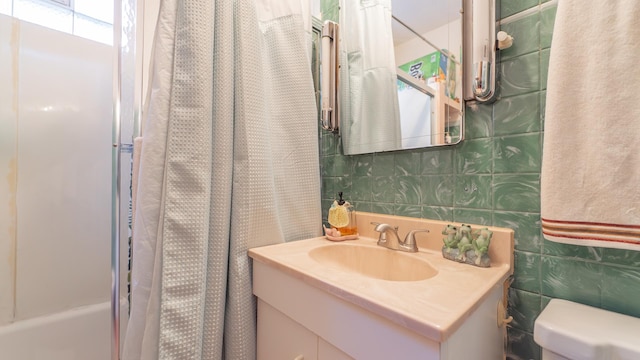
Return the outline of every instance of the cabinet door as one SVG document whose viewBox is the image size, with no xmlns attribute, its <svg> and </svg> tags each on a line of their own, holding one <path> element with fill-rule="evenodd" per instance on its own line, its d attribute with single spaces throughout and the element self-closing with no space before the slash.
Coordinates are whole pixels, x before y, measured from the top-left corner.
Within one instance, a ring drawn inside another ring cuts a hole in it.
<svg viewBox="0 0 640 360">
<path fill-rule="evenodd" d="M 318 342 L 318 337 L 307 329 L 258 298 L 258 309 L 257 326 L 258 330 L 257 345 L 257 360 L 317 360 Z"/>
<path fill-rule="evenodd" d="M 318 360 L 352 360 L 354 359 L 339 349 L 327 342 L 323 339 L 319 337 L 318 350 Z"/>
</svg>

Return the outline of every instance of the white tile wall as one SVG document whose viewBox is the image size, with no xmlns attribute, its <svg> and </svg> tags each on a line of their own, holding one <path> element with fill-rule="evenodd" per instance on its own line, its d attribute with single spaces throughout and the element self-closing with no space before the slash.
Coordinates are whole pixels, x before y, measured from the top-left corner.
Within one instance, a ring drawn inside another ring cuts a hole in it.
<svg viewBox="0 0 640 360">
<path fill-rule="evenodd" d="M 20 33 L 19 91 L 18 151 L 17 224 L 16 308 L 15 321 L 94 303 L 108 301 L 110 286 L 110 202 L 111 195 L 112 59 L 111 47 L 28 23 L 22 22 Z"/>
<path fill-rule="evenodd" d="M 17 104 L 17 75 L 17 64 L 15 60 L 18 48 L 17 40 L 19 27 L 17 22 L 6 16 L 0 14 L 0 325 L 10 322 L 13 316 L 13 307 L 15 264 L 16 211 L 16 168 Z"/>
</svg>

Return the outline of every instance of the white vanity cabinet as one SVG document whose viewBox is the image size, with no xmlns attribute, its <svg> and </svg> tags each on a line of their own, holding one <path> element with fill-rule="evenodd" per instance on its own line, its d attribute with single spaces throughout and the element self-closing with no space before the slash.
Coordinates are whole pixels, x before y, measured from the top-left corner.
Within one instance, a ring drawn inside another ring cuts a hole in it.
<svg viewBox="0 0 640 360">
<path fill-rule="evenodd" d="M 258 360 L 338 360 L 347 359 L 370 360 L 420 359 L 427 360 L 496 360 L 504 358 L 505 322 L 503 286 L 513 272 L 513 229 L 487 227 L 493 234 L 489 251 L 492 266 L 483 268 L 444 259 L 441 252 L 443 230 L 449 223 L 441 221 L 359 212 L 358 219 L 359 239 L 342 242 L 333 242 L 321 237 L 250 249 L 248 254 L 253 260 L 253 293 L 258 297 Z M 420 251 L 413 253 L 400 252 L 378 246 L 372 222 L 391 224 L 405 230 L 401 238 L 411 229 L 430 230 L 415 237 Z"/>
<path fill-rule="evenodd" d="M 494 360 L 503 358 L 503 329 L 497 326 L 497 305 L 502 295 L 502 286 L 496 286 L 478 307 L 472 311 L 461 326 L 449 337 L 441 342 L 430 339 L 386 318 L 307 283 L 303 280 L 274 266 L 254 261 L 254 293 L 258 298 L 258 360 L 308 360 L 312 359 L 325 360 L 360 359 L 366 360 L 387 359 L 421 359 L 432 360 L 441 359 L 458 360 L 463 359 Z"/>
<path fill-rule="evenodd" d="M 258 304 L 258 342 L 257 346 L 258 360 L 348 360 L 353 358 L 332 345 L 312 332 L 263 301 L 259 299 Z"/>
</svg>

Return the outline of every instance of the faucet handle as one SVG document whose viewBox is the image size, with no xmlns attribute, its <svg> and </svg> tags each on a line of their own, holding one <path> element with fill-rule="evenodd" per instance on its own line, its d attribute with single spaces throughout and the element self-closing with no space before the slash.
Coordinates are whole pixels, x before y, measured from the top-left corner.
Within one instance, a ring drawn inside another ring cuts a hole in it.
<svg viewBox="0 0 640 360">
<path fill-rule="evenodd" d="M 388 228 L 392 228 L 397 232 L 399 228 L 399 226 L 392 226 L 388 224 L 384 223 L 375 222 L 371 222 L 369 223 L 376 226 L 375 231 L 382 232 Z"/>
<path fill-rule="evenodd" d="M 417 252 L 417 245 L 415 237 L 415 233 L 422 232 L 427 232 L 428 234 L 429 230 L 427 229 L 416 229 L 418 230 L 413 230 L 408 233 L 405 238 L 404 245 L 411 248 L 412 249 Z"/>
<path fill-rule="evenodd" d="M 392 226 L 388 224 L 384 223 L 371 222 L 372 225 L 376 225 L 375 226 L 374 232 L 375 231 L 379 232 L 379 236 L 377 244 L 381 246 L 386 246 L 387 242 L 387 230 L 389 230 L 393 229 L 395 235 L 397 240 L 397 236 L 398 226 Z"/>
<path fill-rule="evenodd" d="M 379 237 L 377 244 L 380 245 L 381 245 L 385 244 L 387 240 L 386 235 L 387 234 L 383 231 L 379 231 L 380 227 L 382 224 L 378 222 L 370 222 L 370 224 L 375 225 L 375 229 L 373 230 L 380 232 Z"/>
</svg>

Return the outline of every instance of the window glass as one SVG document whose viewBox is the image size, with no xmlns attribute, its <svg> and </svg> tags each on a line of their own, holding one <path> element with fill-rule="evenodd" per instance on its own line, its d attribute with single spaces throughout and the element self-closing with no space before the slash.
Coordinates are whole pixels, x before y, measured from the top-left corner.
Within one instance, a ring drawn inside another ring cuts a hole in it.
<svg viewBox="0 0 640 360">
<path fill-rule="evenodd" d="M 66 7 L 71 8 L 71 0 L 50 0 L 48 1 L 52 1 L 62 5 Z"/>
<path fill-rule="evenodd" d="M 93 18 L 76 13 L 75 15 L 74 28 L 74 34 L 89 39 L 103 43 L 108 45 L 112 45 L 113 39 L 113 34 L 112 25 Z"/>
<path fill-rule="evenodd" d="M 113 22 L 114 0 L 0 0 L 0 14 L 4 14 L 53 29 L 72 34 L 110 45 L 113 41 Z"/>
<path fill-rule="evenodd" d="M 11 16 L 12 12 L 12 0 L 0 0 L 0 14 L 3 14 Z"/>
<path fill-rule="evenodd" d="M 74 8 L 76 12 L 102 21 L 111 24 L 113 23 L 114 4 L 113 0 L 74 0 Z"/>
<path fill-rule="evenodd" d="M 50 2 L 33 0 L 13 0 L 13 16 L 23 20 L 61 31 L 68 33 L 72 33 L 73 27 L 73 21 L 72 10 L 62 7 Z"/>
</svg>

